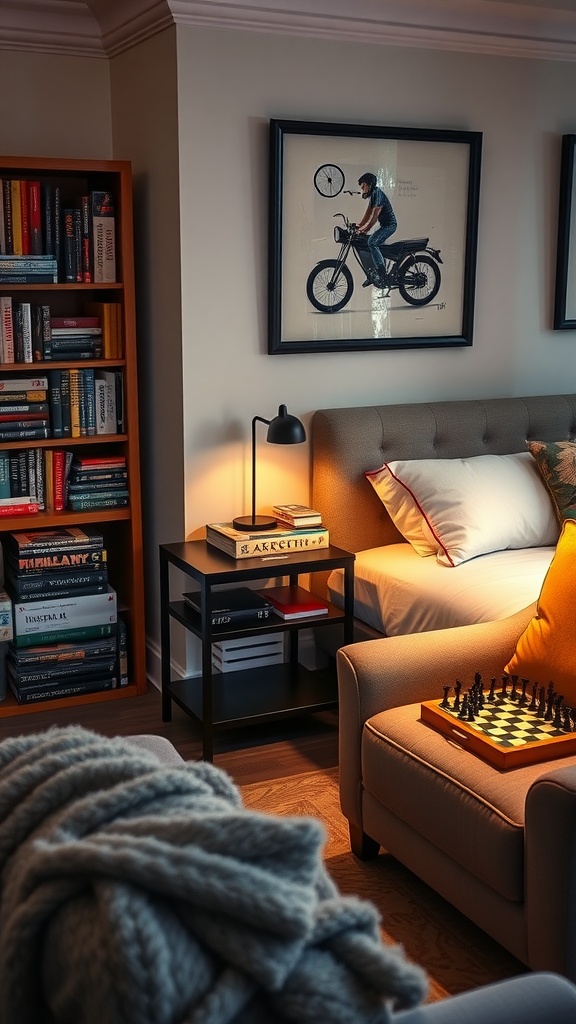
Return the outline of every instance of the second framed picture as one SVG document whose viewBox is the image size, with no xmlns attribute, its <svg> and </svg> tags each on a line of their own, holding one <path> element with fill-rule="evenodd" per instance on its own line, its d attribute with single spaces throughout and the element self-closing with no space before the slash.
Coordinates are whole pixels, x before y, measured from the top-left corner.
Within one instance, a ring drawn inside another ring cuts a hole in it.
<svg viewBox="0 0 576 1024">
<path fill-rule="evenodd" d="M 482 137 L 480 132 L 424 130 L 311 122 L 271 120 L 270 135 L 269 353 L 289 353 L 461 346 L 472 345 Z"/>
</svg>

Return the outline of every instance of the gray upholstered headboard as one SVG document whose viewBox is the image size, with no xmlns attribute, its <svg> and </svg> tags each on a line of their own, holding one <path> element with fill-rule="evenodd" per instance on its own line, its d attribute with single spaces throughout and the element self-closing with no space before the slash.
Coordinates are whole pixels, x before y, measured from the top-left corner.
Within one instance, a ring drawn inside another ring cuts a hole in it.
<svg viewBox="0 0 576 1024">
<path fill-rule="evenodd" d="M 518 398 L 456 401 L 319 410 L 315 413 L 312 423 L 312 505 L 321 512 L 333 544 L 353 552 L 402 540 L 364 475 L 364 471 L 378 469 L 384 462 L 396 459 L 453 458 L 490 454 L 512 454 L 524 450 L 528 439 L 567 440 L 576 438 L 576 394 Z M 513 494 L 503 500 L 514 500 Z"/>
</svg>

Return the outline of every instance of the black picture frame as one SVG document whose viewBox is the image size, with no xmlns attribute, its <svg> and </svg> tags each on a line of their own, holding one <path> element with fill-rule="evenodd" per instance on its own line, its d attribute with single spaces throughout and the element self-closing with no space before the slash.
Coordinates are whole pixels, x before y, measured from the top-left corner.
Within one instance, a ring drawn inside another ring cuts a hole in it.
<svg viewBox="0 0 576 1024">
<path fill-rule="evenodd" d="M 472 346 L 481 169 L 482 132 L 401 128 L 272 119 L 270 123 L 270 152 L 268 353 L 275 354 Z M 338 276 L 329 266 L 316 270 L 320 263 L 334 263 L 347 244 L 335 240 L 346 238 L 346 222 L 359 223 L 366 210 L 357 179 L 367 172 L 376 172 L 377 183 L 392 202 L 398 225 L 385 250 L 396 257 L 389 261 L 385 287 L 362 286 L 370 260 L 365 237 L 358 239 L 359 254 L 351 243 Z M 406 241 L 427 239 L 427 245 L 412 252 Z"/>
<path fill-rule="evenodd" d="M 576 330 L 576 201 L 574 172 L 576 143 L 576 134 L 567 134 L 562 136 L 557 248 L 553 330 Z"/>
</svg>

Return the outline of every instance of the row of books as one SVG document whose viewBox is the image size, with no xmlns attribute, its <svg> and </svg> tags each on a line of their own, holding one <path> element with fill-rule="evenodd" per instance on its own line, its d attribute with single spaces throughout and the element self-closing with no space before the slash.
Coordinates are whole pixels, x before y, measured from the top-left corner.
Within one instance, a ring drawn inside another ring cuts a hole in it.
<svg viewBox="0 0 576 1024">
<path fill-rule="evenodd" d="M 209 610 L 211 627 L 240 626 L 254 625 L 268 621 L 272 621 L 275 615 L 285 620 L 299 619 L 324 615 L 328 613 L 328 604 L 303 588 L 295 586 L 271 587 L 257 590 L 247 587 L 230 588 L 211 593 Z M 199 591 L 183 593 L 184 601 L 199 614 L 202 612 Z"/>
<path fill-rule="evenodd" d="M 91 303 L 87 304 L 92 313 L 76 317 L 52 317 L 49 305 L 16 300 L 11 296 L 3 294 L 0 298 L 0 362 L 8 364 L 47 361 L 72 361 L 84 359 L 109 359 L 122 358 L 121 303 Z"/>
<path fill-rule="evenodd" d="M 91 436 L 125 433 L 124 398 L 124 374 L 122 370 L 108 370 L 90 367 L 71 368 L 50 370 L 47 374 L 32 378 L 16 377 L 0 378 L 0 441 L 14 441 Z"/>
<path fill-rule="evenodd" d="M 125 455 L 92 454 L 87 456 L 62 449 L 36 448 L 0 452 L 0 518 L 46 512 L 70 510 L 77 511 L 125 507 L 129 506 L 128 476 Z"/>
<path fill-rule="evenodd" d="M 6 534 L 3 543 L 6 594 L 10 598 L 12 614 L 12 637 L 7 649 L 6 668 L 8 683 L 19 703 L 25 704 L 111 689 L 128 684 L 126 623 L 118 613 L 117 594 L 108 581 L 107 555 L 103 536 L 94 529 L 68 528 Z"/>
<path fill-rule="evenodd" d="M 110 192 L 93 190 L 78 197 L 72 197 L 64 192 L 61 186 L 29 179 L 5 178 L 0 180 L 0 281 L 7 283 L 54 283 L 58 281 L 82 283 L 112 283 L 116 281 L 116 246 L 114 201 Z M 54 279 L 52 265 L 57 273 Z"/>
</svg>

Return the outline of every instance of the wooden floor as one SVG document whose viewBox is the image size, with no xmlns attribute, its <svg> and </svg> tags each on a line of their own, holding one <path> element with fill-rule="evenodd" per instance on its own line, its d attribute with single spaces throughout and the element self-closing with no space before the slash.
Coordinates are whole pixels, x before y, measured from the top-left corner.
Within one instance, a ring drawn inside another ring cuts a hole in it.
<svg viewBox="0 0 576 1024">
<path fill-rule="evenodd" d="M 216 735 L 214 763 L 228 772 L 238 785 L 243 785 L 337 766 L 337 712 L 324 712 L 257 728 L 232 729 Z M 64 709 L 0 719 L 0 737 L 34 733 L 56 725 L 78 724 L 107 736 L 152 733 L 167 737 L 185 760 L 201 759 L 202 750 L 200 729 L 194 721 L 173 703 L 172 722 L 162 723 L 160 692 L 150 685 L 146 696 L 111 702 L 104 702 Z"/>
</svg>

